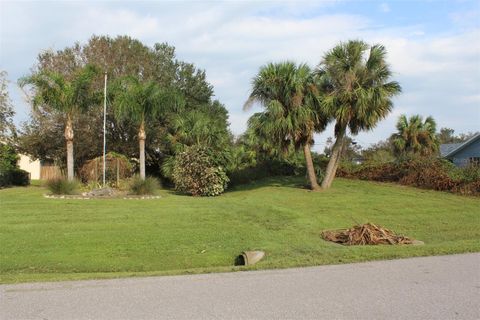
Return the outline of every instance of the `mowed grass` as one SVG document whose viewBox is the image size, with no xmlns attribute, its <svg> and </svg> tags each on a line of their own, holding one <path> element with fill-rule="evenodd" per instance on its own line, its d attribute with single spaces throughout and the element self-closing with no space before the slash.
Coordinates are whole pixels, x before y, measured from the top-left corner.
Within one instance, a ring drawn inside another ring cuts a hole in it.
<svg viewBox="0 0 480 320">
<path fill-rule="evenodd" d="M 303 178 L 273 178 L 233 189 L 222 196 L 211 198 L 188 197 L 162 189 L 162 199 L 140 200 L 81 200 L 47 199 L 42 196 L 47 190 L 37 187 L 0 189 L 0 283 L 33 281 L 102 278 L 141 275 L 174 274 L 321 265 L 371 260 L 480 251 L 480 199 L 393 185 L 351 180 L 337 179 L 330 190 L 315 194 L 302 188 Z M 320 238 L 321 230 L 343 228 L 366 222 L 372 222 L 425 242 L 425 246 L 364 246 L 348 247 L 326 242 Z M 266 258 L 253 267 L 233 267 L 234 259 L 242 251 L 253 249 L 265 250 Z"/>
</svg>

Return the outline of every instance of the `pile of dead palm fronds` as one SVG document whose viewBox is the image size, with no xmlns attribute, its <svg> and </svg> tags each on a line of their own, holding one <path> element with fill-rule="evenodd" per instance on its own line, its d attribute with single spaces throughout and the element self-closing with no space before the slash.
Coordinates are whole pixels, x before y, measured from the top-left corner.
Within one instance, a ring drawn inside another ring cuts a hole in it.
<svg viewBox="0 0 480 320">
<path fill-rule="evenodd" d="M 367 223 L 362 225 L 356 225 L 349 229 L 333 230 L 322 232 L 321 236 L 325 240 L 345 245 L 374 245 L 385 244 L 389 245 L 400 244 L 413 244 L 413 240 L 404 236 L 395 234 L 393 231 L 371 223 Z"/>
</svg>

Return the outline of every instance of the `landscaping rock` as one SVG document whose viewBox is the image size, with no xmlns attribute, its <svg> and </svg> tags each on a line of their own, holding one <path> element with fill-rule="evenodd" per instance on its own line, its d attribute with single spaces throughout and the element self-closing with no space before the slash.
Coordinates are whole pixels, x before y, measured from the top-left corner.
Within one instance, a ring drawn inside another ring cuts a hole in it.
<svg viewBox="0 0 480 320">
<path fill-rule="evenodd" d="M 82 193 L 83 196 L 92 197 L 110 197 L 114 196 L 116 192 L 111 188 L 108 187 L 106 188 L 93 189 L 92 191 L 88 192 Z"/>
</svg>

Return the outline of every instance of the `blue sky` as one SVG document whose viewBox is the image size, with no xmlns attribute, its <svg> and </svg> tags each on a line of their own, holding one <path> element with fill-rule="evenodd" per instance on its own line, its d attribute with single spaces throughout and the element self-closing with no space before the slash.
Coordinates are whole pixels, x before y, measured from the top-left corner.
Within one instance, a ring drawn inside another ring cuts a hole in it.
<svg viewBox="0 0 480 320">
<path fill-rule="evenodd" d="M 29 108 L 16 84 L 16 80 L 29 72 L 39 52 L 48 49 L 62 49 L 76 42 L 85 43 L 92 34 L 113 36 L 127 34 L 149 45 L 166 41 L 177 48 L 177 56 L 206 70 L 209 81 L 214 85 L 216 97 L 227 106 L 230 114 L 231 129 L 236 135 L 244 131 L 248 117 L 258 109 L 245 112 L 241 108 L 248 95 L 251 80 L 260 66 L 268 62 L 288 59 L 316 66 L 325 52 L 341 40 L 362 39 L 370 43 L 383 43 L 389 52 L 388 60 L 394 72 L 394 79 L 401 83 L 404 93 L 395 99 L 395 111 L 372 131 L 358 135 L 357 140 L 365 146 L 389 136 L 395 129 L 395 121 L 401 113 L 431 115 L 437 120 L 439 127 L 450 127 L 459 132 L 480 131 L 480 1 L 240 1 L 217 2 L 184 1 L 168 2 L 146 1 L 138 2 L 116 1 L 20 2 L 0 1 L 0 69 L 7 71 L 11 82 L 9 89 L 17 114 L 15 119 L 17 123 L 28 118 Z M 317 136 L 315 149 L 321 151 L 327 137 L 333 134 L 329 127 L 325 132 Z"/>
</svg>

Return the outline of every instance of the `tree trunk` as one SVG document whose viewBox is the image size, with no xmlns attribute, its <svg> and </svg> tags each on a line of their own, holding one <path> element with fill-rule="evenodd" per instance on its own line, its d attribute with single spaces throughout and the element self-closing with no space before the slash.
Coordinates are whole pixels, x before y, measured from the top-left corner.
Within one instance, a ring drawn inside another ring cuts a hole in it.
<svg viewBox="0 0 480 320">
<path fill-rule="evenodd" d="M 310 184 L 310 186 L 311 190 L 315 191 L 319 191 L 321 189 L 320 188 L 317 182 L 315 171 L 311 155 L 310 145 L 306 142 L 303 147 L 304 149 L 304 154 L 306 163 L 307 173 Z"/>
<path fill-rule="evenodd" d="M 140 176 L 142 180 L 145 180 L 145 143 L 146 135 L 144 127 L 144 121 L 142 121 L 140 127 L 138 136 L 139 140 L 140 154 L 139 158 L 140 160 Z"/>
<path fill-rule="evenodd" d="M 335 176 L 338 166 L 341 155 L 341 153 L 343 146 L 345 132 L 346 131 L 342 130 L 337 137 L 334 145 L 332 149 L 332 153 L 328 164 L 326 169 L 325 176 L 322 182 L 321 187 L 324 189 L 328 189 L 331 185 Z"/>
<path fill-rule="evenodd" d="M 72 120 L 70 115 L 67 116 L 67 121 L 64 135 L 66 140 L 67 152 L 67 178 L 70 182 L 74 180 L 74 167 L 73 146 L 73 141 L 74 137 Z"/>
</svg>

